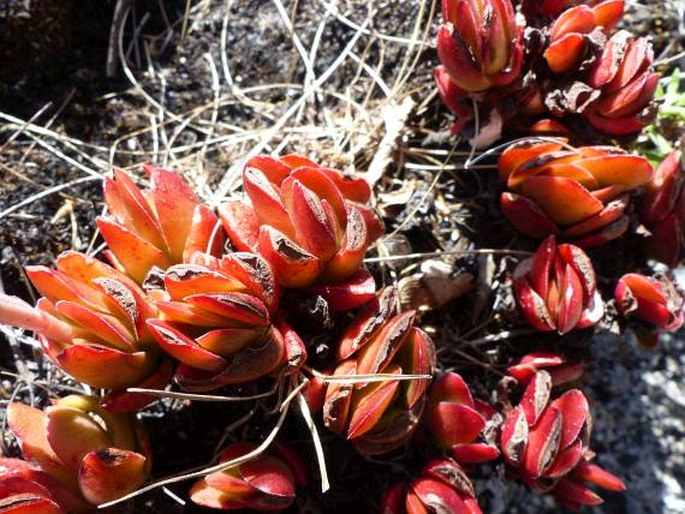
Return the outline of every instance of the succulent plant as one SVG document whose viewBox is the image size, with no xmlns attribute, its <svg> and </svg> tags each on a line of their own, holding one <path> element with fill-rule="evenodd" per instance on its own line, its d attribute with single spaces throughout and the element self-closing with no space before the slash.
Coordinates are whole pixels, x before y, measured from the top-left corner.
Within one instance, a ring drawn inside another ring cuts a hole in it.
<svg viewBox="0 0 685 514">
<path fill-rule="evenodd" d="M 35 462 L 35 471 L 25 470 L 24 479 L 43 486 L 50 492 L 50 498 L 66 511 L 79 512 L 89 510 L 95 505 L 116 499 L 138 488 L 147 478 L 151 465 L 147 436 L 138 421 L 130 415 L 109 412 L 100 406 L 98 398 L 80 395 L 71 395 L 57 401 L 43 411 L 20 403 L 10 403 L 7 410 L 7 420 L 9 428 L 18 440 L 25 458 Z"/>
<path fill-rule="evenodd" d="M 652 104 L 653 97 L 658 84 L 659 76 L 654 70 L 653 63 L 654 56 L 650 41 L 643 37 L 636 37 L 626 31 L 622 30 L 613 35 L 606 45 L 600 57 L 590 71 L 589 84 L 598 94 L 598 99 L 589 105 L 583 114 L 595 129 L 614 136 L 620 136 L 636 133 L 654 121 L 656 111 Z"/>
<path fill-rule="evenodd" d="M 443 23 L 439 29 L 437 42 L 438 54 L 444 70 L 455 85 L 460 89 L 467 92 L 482 92 L 495 85 L 507 85 L 518 78 L 523 56 L 522 41 L 522 32 L 516 22 L 514 10 L 510 0 L 446 0 L 442 2 Z"/>
<path fill-rule="evenodd" d="M 564 334 L 576 328 L 584 328 L 594 325 L 603 316 L 604 308 L 602 300 L 596 289 L 596 281 L 594 269 L 590 259 L 580 248 L 569 244 L 557 245 L 554 236 L 550 236 L 541 244 L 534 256 L 521 261 L 514 272 L 514 290 L 518 307 L 531 326 L 543 331 L 556 331 L 560 334 Z"/>
<path fill-rule="evenodd" d="M 134 386 L 162 386 L 168 381 L 170 373 L 148 328 L 147 321 L 156 317 L 158 312 L 154 301 L 129 277 L 100 261 L 77 252 L 68 251 L 58 257 L 55 269 L 42 266 L 30 266 L 25 270 L 31 281 L 42 296 L 35 308 L 16 297 L 2 296 L 3 302 L 0 308 L 0 321 L 36 331 L 47 355 L 63 370 L 78 380 L 93 387 L 118 390 Z"/>
<path fill-rule="evenodd" d="M 563 149 L 567 142 L 562 139 L 557 141 L 524 141 L 510 145 L 502 154 L 498 162 L 501 177 L 505 180 L 511 192 L 503 192 L 501 199 L 502 209 L 507 217 L 518 230 L 531 237 L 540 238 L 553 234 L 582 247 L 596 246 L 620 237 L 628 228 L 629 220 L 625 212 L 629 204 L 629 192 L 649 182 L 652 178 L 654 171 L 650 163 L 644 157 L 628 154 L 617 147 L 595 146 Z"/>
<path fill-rule="evenodd" d="M 308 477 L 304 463 L 296 452 L 282 443 L 276 443 L 269 453 L 226 470 L 212 473 L 195 483 L 190 489 L 190 497 L 193 502 L 201 506 L 224 510 L 248 509 L 262 511 L 276 511 L 284 509 L 291 505 L 295 499 L 296 486 L 307 486 Z M 231 445 L 220 454 L 219 463 L 227 462 L 247 454 L 257 448 L 255 444 L 243 442 Z"/>
<path fill-rule="evenodd" d="M 585 5 L 578 5 L 570 8 L 559 14 L 550 27 L 549 44 L 544 53 L 544 57 L 553 73 L 561 74 L 576 70 L 587 57 L 588 53 L 593 51 L 599 42 L 603 41 L 604 37 L 593 38 L 593 32 L 608 33 L 623 17 L 624 0 L 606 0 L 592 7 Z"/>
<path fill-rule="evenodd" d="M 623 482 L 608 472 L 589 462 L 590 416 L 589 406 L 586 397 L 580 390 L 572 389 L 551 401 L 552 378 L 545 370 L 537 372 L 528 384 L 519 403 L 508 413 L 502 426 L 500 440 L 501 452 L 509 466 L 515 470 L 522 481 L 534 490 L 553 494 L 567 507 L 578 510 L 584 505 L 599 505 L 603 500 L 586 485 L 593 484 L 606 489 L 616 491 L 625 489 Z"/>
<path fill-rule="evenodd" d="M 330 382 L 327 388 L 323 414 L 325 424 L 332 431 L 345 434 L 361 453 L 369 455 L 387 452 L 405 443 L 415 430 L 425 406 L 428 382 L 426 378 L 402 381 L 389 379 L 378 382 Z M 355 375 L 394 374 L 431 375 L 435 364 L 435 349 L 430 337 L 414 325 L 415 311 L 409 311 L 396 315 L 397 295 L 395 288 L 390 287 L 380 291 L 376 297 L 363 308 L 341 337 L 337 353 L 340 362 L 332 375 L 343 380 L 346 376 L 353 380 Z"/>
<path fill-rule="evenodd" d="M 157 291 L 160 318 L 148 320 L 148 327 L 161 348 L 180 362 L 175 377 L 180 386 L 187 390 L 209 390 L 228 384 L 243 383 L 269 374 L 286 361 L 286 348 L 283 336 L 275 326 L 273 318 L 279 301 L 280 289 L 267 262 L 258 255 L 247 253 L 231 253 L 219 259 L 204 255 L 190 263 L 171 266 L 163 275 L 163 290 Z"/>
<path fill-rule="evenodd" d="M 660 331 L 673 332 L 679 329 L 685 320 L 685 314 L 683 310 L 684 300 L 682 292 L 678 290 L 672 280 L 664 275 L 647 276 L 637 273 L 627 273 L 620 278 L 616 286 L 614 293 L 617 308 L 623 316 L 641 321 L 645 324 L 635 331 L 641 343 L 649 348 L 657 344 Z"/>
<path fill-rule="evenodd" d="M 481 510 L 475 498 L 475 490 L 473 484 L 464 470 L 458 463 L 450 459 L 432 460 L 427 463 L 419 476 L 408 483 L 399 482 L 393 484 L 386 489 L 381 500 L 380 510 L 381 514 L 414 514 L 434 512 L 460 514 L 481 514 Z"/>
<path fill-rule="evenodd" d="M 218 218 L 210 208 L 202 204 L 188 183 L 179 175 L 159 167 L 147 165 L 143 167 L 150 180 L 150 190 L 144 195 L 125 172 L 115 169 L 113 178 L 105 178 L 103 189 L 109 215 L 98 218 L 97 225 L 108 247 L 105 254 L 115 267 L 131 276 L 137 282 L 142 283 L 150 270 L 155 267 L 165 269 L 174 264 L 187 262 L 196 251 L 215 254 L 221 251 L 225 238 L 222 232 L 218 230 Z"/>
<path fill-rule="evenodd" d="M 651 181 L 645 185 L 645 190 L 639 199 L 638 204 L 640 219 L 650 233 L 646 242 L 646 252 L 648 256 L 656 259 L 670 266 L 676 266 L 681 259 L 684 244 L 685 214 L 685 166 L 682 161 L 682 152 L 677 150 L 672 152 L 659 164 Z"/>
<path fill-rule="evenodd" d="M 564 357 L 554 353 L 543 351 L 536 351 L 525 355 L 515 364 L 507 368 L 507 374 L 513 377 L 518 381 L 520 385 L 525 387 L 540 369 L 548 372 L 552 380 L 552 385 L 556 387 L 579 379 L 585 373 L 585 366 L 581 363 L 572 363 L 567 361 Z"/>
<path fill-rule="evenodd" d="M 440 376 L 432 386 L 425 416 L 428 427 L 434 439 L 439 447 L 449 451 L 453 459 L 458 462 L 468 464 L 484 462 L 496 459 L 500 455 L 497 447 L 481 441 L 480 437 L 488 421 L 496 412 L 494 408 L 480 400 L 474 399 L 467 385 L 458 373 L 449 372 Z"/>
<path fill-rule="evenodd" d="M 285 287 L 298 288 L 320 284 L 341 283 L 353 278 L 359 271 L 368 246 L 382 234 L 382 224 L 373 211 L 364 204 L 370 199 L 370 188 L 363 179 L 346 176 L 339 171 L 323 167 L 301 156 L 289 155 L 279 159 L 263 156 L 253 158 L 247 163 L 243 173 L 243 184 L 248 199 L 228 202 L 219 207 L 220 217 L 232 244 L 239 250 L 259 253 L 269 262 L 279 282 Z"/>
</svg>

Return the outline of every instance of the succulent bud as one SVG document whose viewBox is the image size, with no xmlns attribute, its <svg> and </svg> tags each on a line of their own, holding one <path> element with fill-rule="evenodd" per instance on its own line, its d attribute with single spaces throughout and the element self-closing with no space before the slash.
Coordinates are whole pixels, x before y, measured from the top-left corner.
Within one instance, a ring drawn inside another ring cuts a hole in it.
<svg viewBox="0 0 685 514">
<path fill-rule="evenodd" d="M 387 452 L 405 443 L 413 434 L 425 406 L 428 381 L 425 377 L 412 380 L 396 380 L 388 379 L 378 382 L 335 381 L 328 384 L 323 412 L 324 422 L 329 429 L 346 435 L 361 453 L 369 455 Z M 352 322 L 341 338 L 337 354 L 340 363 L 332 374 L 336 377 L 354 379 L 355 375 L 384 374 L 408 374 L 431 375 L 435 364 L 435 350 L 431 339 L 421 330 L 414 327 L 415 311 L 396 314 L 397 294 L 394 288 L 386 288 L 378 293 L 377 297 L 368 304 Z"/>
<path fill-rule="evenodd" d="M 602 299 L 596 289 L 595 273 L 589 257 L 578 247 L 567 244 L 557 245 L 554 236 L 550 236 L 541 245 L 533 257 L 527 258 L 518 265 L 514 273 L 514 290 L 518 306 L 529 323 L 540 331 L 556 331 L 563 335 L 575 328 L 584 328 L 594 325 L 602 316 L 604 311 Z"/>
<path fill-rule="evenodd" d="M 30 473 L 29 478 L 41 484 L 51 492 L 51 496 L 66 510 L 79 512 L 93 505 L 112 501 L 140 487 L 146 480 L 151 466 L 147 437 L 138 421 L 131 415 L 108 412 L 100 405 L 96 397 L 73 395 L 58 400 L 44 411 L 19 403 L 10 403 L 7 410 L 7 420 L 9 428 L 18 440 L 25 458 L 34 462 L 41 473 L 34 478 Z"/>
<path fill-rule="evenodd" d="M 319 283 L 341 283 L 353 277 L 359 272 L 367 247 L 383 233 L 381 222 L 370 208 L 363 205 L 370 198 L 370 188 L 363 179 L 346 176 L 339 171 L 323 167 L 300 156 L 290 155 L 279 159 L 262 156 L 251 159 L 247 164 L 243 173 L 243 183 L 248 200 L 224 203 L 219 210 L 224 227 L 233 245 L 239 250 L 259 253 L 270 263 L 279 282 L 286 287 L 304 287 Z"/>
<path fill-rule="evenodd" d="M 114 169 L 114 178 L 106 178 L 104 184 L 104 196 L 110 215 L 98 218 L 97 225 L 109 248 L 105 254 L 117 269 L 124 271 L 140 284 L 153 267 L 164 269 L 174 264 L 187 262 L 196 251 L 215 254 L 222 249 L 225 237 L 219 229 L 217 216 L 201 202 L 188 183 L 178 175 L 162 168 L 146 165 L 144 169 L 150 180 L 150 190 L 145 196 L 124 171 Z"/>
<path fill-rule="evenodd" d="M 516 22 L 514 10 L 510 0 L 443 0 L 442 5 L 443 25 L 439 28 L 437 45 L 439 58 L 451 80 L 459 88 L 468 92 L 480 92 L 497 85 L 507 85 L 517 79 L 520 71 L 523 53 L 522 44 L 522 32 Z"/>
<path fill-rule="evenodd" d="M 223 471 L 211 473 L 193 485 L 190 491 L 190 499 L 198 505 L 223 510 L 249 509 L 275 511 L 285 509 L 294 502 L 296 486 L 305 486 L 308 480 L 305 465 L 296 452 L 281 444 L 277 444 L 274 448 L 252 460 Z M 219 462 L 227 462 L 247 454 L 258 447 L 251 443 L 236 443 L 224 450 L 219 457 Z"/>
<path fill-rule="evenodd" d="M 498 164 L 501 176 L 507 180 L 507 185 L 511 192 L 503 192 L 501 199 L 502 209 L 507 217 L 518 230 L 531 237 L 540 238 L 553 234 L 582 247 L 595 246 L 620 237 L 627 229 L 629 220 L 625 212 L 629 202 L 628 192 L 650 181 L 654 172 L 648 160 L 640 156 L 629 155 L 619 148 L 602 146 L 590 146 L 563 150 L 565 143 L 563 139 L 556 142 L 524 142 L 512 144 L 501 155 Z"/>
<path fill-rule="evenodd" d="M 522 481 L 535 490 L 553 494 L 566 506 L 579 508 L 583 505 L 596 505 L 602 502 L 601 498 L 584 484 L 591 483 L 610 490 L 624 490 L 623 481 L 587 461 L 590 424 L 589 406 L 585 395 L 577 389 L 569 390 L 551 402 L 552 378 L 545 370 L 536 373 L 528 384 L 519 403 L 508 414 L 501 429 L 500 444 L 502 453 L 506 461 L 518 474 Z"/>
</svg>

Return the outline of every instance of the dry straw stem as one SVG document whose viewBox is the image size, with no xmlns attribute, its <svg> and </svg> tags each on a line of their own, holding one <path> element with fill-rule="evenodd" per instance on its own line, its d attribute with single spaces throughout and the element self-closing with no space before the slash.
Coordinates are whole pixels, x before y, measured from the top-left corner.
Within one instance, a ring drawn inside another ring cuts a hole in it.
<svg viewBox="0 0 685 514">
<path fill-rule="evenodd" d="M 201 478 L 209 474 L 226 470 L 252 460 L 258 457 L 267 450 L 278 434 L 287 416 L 291 402 L 298 394 L 286 398 L 281 405 L 281 413 L 275 425 L 269 434 L 259 446 L 250 452 L 238 458 L 211 466 L 200 468 L 196 470 L 175 475 L 156 481 L 113 501 L 99 505 L 97 509 L 104 509 L 139 496 L 155 489 L 191 479 L 197 478 Z"/>
</svg>

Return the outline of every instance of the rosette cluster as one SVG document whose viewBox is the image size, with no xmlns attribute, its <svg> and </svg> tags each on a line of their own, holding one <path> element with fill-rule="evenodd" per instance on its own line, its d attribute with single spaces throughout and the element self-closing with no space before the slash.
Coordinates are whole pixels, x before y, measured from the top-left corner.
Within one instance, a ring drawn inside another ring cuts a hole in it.
<svg viewBox="0 0 685 514">
<path fill-rule="evenodd" d="M 553 235 L 582 247 L 596 246 L 617 238 L 625 233 L 630 223 L 626 211 L 630 203 L 630 192 L 648 183 L 654 175 L 654 170 L 648 160 L 641 156 L 631 155 L 616 147 L 590 146 L 575 148 L 567 145 L 565 139 L 545 141 L 528 140 L 510 145 L 501 155 L 498 162 L 499 171 L 509 190 L 502 194 L 501 203 L 504 214 L 518 230 L 529 237 L 540 238 Z"/>
<path fill-rule="evenodd" d="M 505 127 L 522 132 L 571 134 L 584 140 L 588 132 L 605 136 L 634 136 L 654 120 L 656 109 L 653 99 L 659 79 L 653 65 L 654 57 L 649 39 L 635 36 L 625 30 L 613 32 L 624 16 L 625 0 L 581 1 L 523 1 L 522 16 L 517 22 L 511 0 L 475 2 L 455 0 L 443 2 L 443 23 L 437 37 L 438 54 L 442 64 L 436 68 L 435 76 L 439 92 L 446 106 L 458 116 L 452 132 L 470 134 L 480 127 L 483 137 L 475 141 L 493 141 Z M 475 115 L 474 102 L 479 115 Z M 474 127 L 477 118 L 480 126 Z"/>
<path fill-rule="evenodd" d="M 344 434 L 362 454 L 372 455 L 387 452 L 405 443 L 411 436 L 416 428 L 425 407 L 428 384 L 435 365 L 435 348 L 429 336 L 413 324 L 416 314 L 413 310 L 397 314 L 396 309 L 398 302 L 396 290 L 390 287 L 383 290 L 363 308 L 341 337 L 337 353 L 338 364 L 332 374 L 337 380 L 328 384 L 323 410 L 324 424 L 333 431 Z M 378 382 L 354 380 L 355 375 L 367 376 L 379 374 L 387 375 L 385 380 Z M 390 375 L 419 375 L 415 380 L 392 380 Z"/>
<path fill-rule="evenodd" d="M 517 303 L 526 320 L 536 329 L 544 331 L 556 331 L 560 334 L 564 334 L 576 328 L 584 328 L 594 325 L 602 316 L 605 310 L 602 300 L 596 289 L 596 279 L 594 269 L 591 261 L 585 252 L 576 246 L 568 244 L 557 245 L 554 236 L 549 236 L 533 256 L 521 261 L 514 272 L 513 285 Z"/>
<path fill-rule="evenodd" d="M 573 389 L 552 400 L 552 379 L 547 371 L 541 370 L 536 373 L 527 385 L 519 403 L 507 415 L 501 430 L 500 447 L 506 462 L 518 475 L 523 482 L 536 491 L 550 493 L 557 497 L 564 506 L 578 511 L 583 505 L 598 505 L 604 501 L 587 486 L 591 484 L 612 491 L 626 490 L 623 481 L 589 461 L 589 445 L 591 421 L 587 399 L 580 390 Z"/>
<path fill-rule="evenodd" d="M 243 184 L 247 199 L 227 202 L 219 210 L 223 225 L 234 247 L 239 250 L 259 253 L 270 263 L 279 282 L 285 287 L 304 287 L 319 283 L 339 283 L 351 279 L 358 272 L 367 249 L 383 232 L 381 222 L 369 207 L 363 205 L 369 200 L 371 191 L 367 183 L 362 179 L 344 175 L 340 171 L 324 167 L 300 156 L 291 155 L 278 159 L 267 157 L 252 158 L 243 171 Z"/>
<path fill-rule="evenodd" d="M 21 506 L 24 501 L 27 511 L 4 510 L 0 507 L 1 512 L 90 512 L 96 505 L 113 500 L 138 488 L 147 478 L 151 468 L 149 441 L 140 423 L 131 415 L 110 412 L 101 406 L 97 397 L 73 395 L 58 400 L 44 411 L 19 403 L 10 403 L 7 412 L 8 426 L 19 442 L 25 458 L 32 461 L 33 465 L 20 461 L 10 461 L 0 474 L 0 484 L 10 482 L 11 489 L 16 493 L 14 500 Z"/>
</svg>

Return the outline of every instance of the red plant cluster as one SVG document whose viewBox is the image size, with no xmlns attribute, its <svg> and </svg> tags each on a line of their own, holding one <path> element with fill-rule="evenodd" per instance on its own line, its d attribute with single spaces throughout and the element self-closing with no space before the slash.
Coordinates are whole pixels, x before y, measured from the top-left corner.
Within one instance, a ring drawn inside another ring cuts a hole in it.
<svg viewBox="0 0 685 514">
<path fill-rule="evenodd" d="M 442 25 L 439 30 L 437 44 L 441 65 L 435 69 L 435 77 L 443 102 L 456 116 L 452 133 L 473 133 L 472 125 L 478 118 L 482 133 L 497 132 L 502 124 L 520 132 L 568 134 L 583 138 L 590 132 L 607 136 L 633 136 L 653 121 L 656 112 L 653 98 L 659 78 L 653 67 L 654 56 L 648 38 L 634 36 L 624 29 L 611 34 L 624 15 L 624 0 L 565 2 L 542 0 L 525 0 L 522 7 L 523 17 L 517 20 L 511 0 L 443 0 L 442 5 Z M 496 128 L 490 131 L 483 128 L 489 124 Z M 474 101 L 479 112 L 476 117 Z"/>
<path fill-rule="evenodd" d="M 199 506 L 225 510 L 281 510 L 290 507 L 309 480 L 309 467 L 290 445 L 272 442 L 294 400 L 314 437 L 318 459 L 325 453 L 312 416 L 366 458 L 408 448 L 415 438 L 425 444 L 416 468 L 386 489 L 379 506 L 387 514 L 442 512 L 480 514 L 470 473 L 484 463 L 575 510 L 604 501 L 589 486 L 620 492 L 626 488 L 620 479 L 592 463 L 590 404 L 582 390 L 570 387 L 584 374 L 585 365 L 545 348 L 534 350 L 511 365 L 496 392 L 477 398 L 460 374 L 445 370 L 430 384 L 440 362 L 432 338 L 421 327 L 421 311 L 403 310 L 400 292 L 393 286 L 378 288 L 363 259 L 385 230 L 371 204 L 372 190 L 363 179 L 323 166 L 296 154 L 279 158 L 260 156 L 249 159 L 242 173 L 243 198 L 227 200 L 214 212 L 179 175 L 158 167 L 144 166 L 150 188 L 143 192 L 125 172 L 117 170 L 103 182 L 107 214 L 96 219 L 106 247 L 103 260 L 74 251 L 59 255 L 54 267 L 28 266 L 26 274 L 41 296 L 35 306 L 0 293 L 0 322 L 34 331 L 46 356 L 67 376 L 101 395 L 74 395 L 52 401 L 44 410 L 13 400 L 7 408 L 7 425 L 24 457 L 0 459 L 0 514 L 81 513 L 136 491 L 151 476 L 150 441 L 135 413 L 155 400 L 168 385 L 196 395 L 228 387 L 273 382 L 283 416 L 264 443 L 241 441 L 228 445 L 190 488 L 189 498 Z M 643 345 L 653 347 L 662 332 L 672 332 L 684 325 L 683 295 L 666 273 L 652 273 L 650 258 L 674 267 L 684 254 L 685 198 L 680 151 L 672 153 L 655 171 L 647 159 L 612 146 L 570 146 L 569 139 L 582 127 L 610 136 L 636 134 L 652 119 L 652 97 L 658 81 L 648 40 L 614 29 L 623 16 L 624 0 L 523 0 L 518 20 L 511 0 L 444 0 L 437 44 L 441 65 L 434 71 L 440 94 L 457 118 L 453 131 L 462 132 L 475 119 L 565 133 L 569 138 L 536 138 L 516 141 L 501 153 L 497 166 L 505 189 L 500 197 L 503 214 L 522 235 L 542 241 L 532 255 L 519 261 L 503 282 L 518 310 L 512 321 L 526 323 L 550 342 L 576 330 L 588 332 L 608 321 L 633 330 Z M 632 269 L 616 281 L 602 274 L 595 247 L 635 243 L 642 242 L 644 274 Z"/>
</svg>

